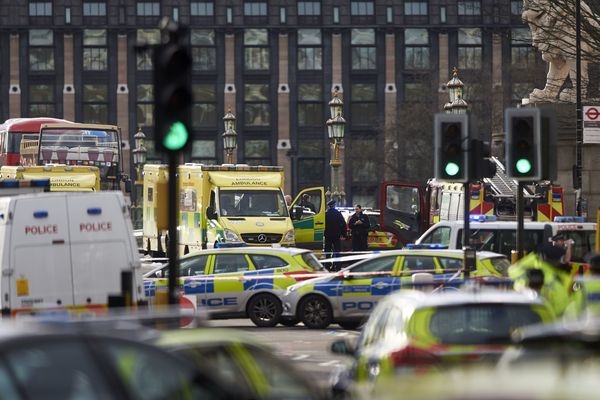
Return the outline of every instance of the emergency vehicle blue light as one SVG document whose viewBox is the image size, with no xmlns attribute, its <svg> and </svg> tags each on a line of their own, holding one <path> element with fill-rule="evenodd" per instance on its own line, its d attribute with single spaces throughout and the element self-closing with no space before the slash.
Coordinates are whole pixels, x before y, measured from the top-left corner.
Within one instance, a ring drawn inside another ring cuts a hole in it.
<svg viewBox="0 0 600 400">
<path fill-rule="evenodd" d="M 34 218 L 39 219 L 43 218 L 47 218 L 48 216 L 48 212 L 46 211 L 35 211 L 33 214 Z"/>
<path fill-rule="evenodd" d="M 558 216 L 554 218 L 554 222 L 570 222 L 581 223 L 585 222 L 585 218 L 581 216 Z"/>
<path fill-rule="evenodd" d="M 243 242 L 218 242 L 215 244 L 215 248 L 228 248 L 239 247 L 243 247 L 247 246 L 247 244 Z"/>
<path fill-rule="evenodd" d="M 19 187 L 19 181 L 17 180 L 12 179 L 8 179 L 0 182 L 0 187 L 7 188 L 14 188 Z"/>
<path fill-rule="evenodd" d="M 434 243 L 430 244 L 408 244 L 404 247 L 407 249 L 447 249 L 448 247 L 449 246 L 439 243 Z"/>
<path fill-rule="evenodd" d="M 102 213 L 102 209 L 97 207 L 95 208 L 89 208 L 87 209 L 87 213 L 90 215 L 100 215 Z"/>
<path fill-rule="evenodd" d="M 30 185 L 33 187 L 49 187 L 50 185 L 50 180 L 49 178 L 47 179 L 34 179 L 30 181 Z"/>
<path fill-rule="evenodd" d="M 473 214 L 469 216 L 469 220 L 473 222 L 479 222 L 492 221 L 496 221 L 497 219 L 497 217 L 493 215 L 485 215 L 477 214 Z"/>
</svg>

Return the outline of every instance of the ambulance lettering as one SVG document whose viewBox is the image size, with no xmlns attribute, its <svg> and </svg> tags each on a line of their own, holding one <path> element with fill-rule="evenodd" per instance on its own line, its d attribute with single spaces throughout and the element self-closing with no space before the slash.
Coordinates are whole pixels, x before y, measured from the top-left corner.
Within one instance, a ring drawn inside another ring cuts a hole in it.
<svg viewBox="0 0 600 400">
<path fill-rule="evenodd" d="M 112 223 L 110 222 L 95 222 L 93 223 L 80 223 L 80 232 L 105 232 L 112 231 Z"/>
<path fill-rule="evenodd" d="M 235 297 L 228 297 L 226 298 L 220 298 L 202 299 L 201 301 L 201 305 L 210 307 L 215 306 L 230 306 L 237 305 L 237 298 Z"/>
<path fill-rule="evenodd" d="M 373 309 L 377 303 L 378 302 L 364 301 L 361 301 L 357 302 L 343 302 L 342 304 L 342 308 L 345 312 L 347 310 L 352 310 L 369 311 Z"/>
<path fill-rule="evenodd" d="M 58 232 L 58 225 L 56 224 L 49 224 L 47 225 L 29 226 L 25 226 L 25 235 L 30 235 L 34 236 L 36 235 L 57 234 Z"/>
</svg>

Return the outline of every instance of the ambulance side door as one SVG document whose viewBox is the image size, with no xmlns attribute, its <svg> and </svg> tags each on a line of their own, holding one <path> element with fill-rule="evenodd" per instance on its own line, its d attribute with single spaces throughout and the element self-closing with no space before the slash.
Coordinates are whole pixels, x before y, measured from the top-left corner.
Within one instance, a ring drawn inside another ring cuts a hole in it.
<svg viewBox="0 0 600 400">
<path fill-rule="evenodd" d="M 126 225 L 125 215 L 115 195 L 108 192 L 91 195 L 66 196 L 69 213 L 69 225 L 71 236 L 71 256 L 73 268 L 73 284 L 75 305 L 89 305 L 106 304 L 108 294 L 121 293 L 121 271 L 131 271 L 131 266 L 127 243 L 129 232 Z"/>
<path fill-rule="evenodd" d="M 56 307 L 72 306 L 74 303 L 71 264 L 71 255 L 69 251 L 70 238 L 69 234 L 66 196 L 48 196 L 48 197 L 17 199 L 15 203 L 12 226 L 10 264 L 12 271 L 10 278 L 11 309 L 27 308 Z"/>
<path fill-rule="evenodd" d="M 293 202 L 289 209 L 295 232 L 296 246 L 311 249 L 323 249 L 323 238 L 325 227 L 325 196 L 323 187 L 314 187 L 302 190 Z"/>
</svg>

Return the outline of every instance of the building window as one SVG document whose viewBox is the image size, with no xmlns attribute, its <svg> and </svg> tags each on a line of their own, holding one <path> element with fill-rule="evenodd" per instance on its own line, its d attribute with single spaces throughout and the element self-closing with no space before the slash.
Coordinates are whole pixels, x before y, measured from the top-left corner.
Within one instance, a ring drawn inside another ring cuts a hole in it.
<svg viewBox="0 0 600 400">
<path fill-rule="evenodd" d="M 380 155 L 377 150 L 377 142 L 375 138 L 369 139 L 357 139 L 351 138 L 351 152 L 353 155 L 352 159 L 361 161 L 352 163 L 352 182 L 372 182 L 378 176 L 377 169 L 377 161 Z"/>
<path fill-rule="evenodd" d="M 193 64 L 193 69 L 196 71 L 212 71 L 216 70 L 216 58 L 215 35 L 214 30 L 194 29 L 191 32 L 191 40 Z"/>
<path fill-rule="evenodd" d="M 514 106 L 522 104 L 522 99 L 528 99 L 530 94 L 535 88 L 535 84 L 527 82 L 513 82 L 511 86 L 512 86 L 511 94 L 511 101 Z"/>
<path fill-rule="evenodd" d="M 304 135 L 298 139 L 298 169 L 297 167 L 298 181 L 299 185 L 306 187 L 323 185 L 322 180 L 325 173 L 325 166 L 323 136 L 319 134 L 315 135 Z"/>
<path fill-rule="evenodd" d="M 216 90 L 214 84 L 194 84 L 192 88 L 194 103 L 192 109 L 192 124 L 193 128 L 198 128 L 203 129 L 209 128 L 214 130 L 217 125 L 216 104 Z"/>
<path fill-rule="evenodd" d="M 521 16 L 523 11 L 523 1 L 521 0 L 512 0 L 511 3 L 511 14 L 515 16 Z"/>
<path fill-rule="evenodd" d="M 247 29 L 244 33 L 244 46 L 245 66 L 246 70 L 269 70 L 269 50 L 268 31 L 265 29 Z"/>
<path fill-rule="evenodd" d="M 351 16 L 367 16 L 374 15 L 374 5 L 372 1 L 351 1 Z"/>
<path fill-rule="evenodd" d="M 255 2 L 245 1 L 244 4 L 244 16 L 267 16 L 267 3 L 265 2 Z"/>
<path fill-rule="evenodd" d="M 406 29 L 404 37 L 405 51 L 404 65 L 405 69 L 430 69 L 430 53 L 428 31 L 425 29 Z"/>
<path fill-rule="evenodd" d="M 29 117 L 46 117 L 55 115 L 54 100 L 54 85 L 48 84 L 32 84 L 29 89 Z"/>
<path fill-rule="evenodd" d="M 321 3 L 317 1 L 298 1 L 297 5 L 298 15 L 301 16 L 317 16 L 321 15 Z"/>
<path fill-rule="evenodd" d="M 211 0 L 210 2 L 204 1 L 192 1 L 190 4 L 190 11 L 192 16 L 214 16 L 214 4 Z"/>
<path fill-rule="evenodd" d="M 536 52 L 531 43 L 531 34 L 529 28 L 513 28 L 511 31 L 511 66 L 519 68 L 528 68 L 533 67 L 536 63 Z"/>
<path fill-rule="evenodd" d="M 458 16 L 477 16 L 481 15 L 481 5 L 480 1 L 458 1 Z"/>
<path fill-rule="evenodd" d="M 482 65 L 482 41 L 481 30 L 478 28 L 459 28 L 458 35 L 458 69 L 481 69 Z"/>
<path fill-rule="evenodd" d="M 351 44 L 352 48 L 351 52 L 352 56 L 352 70 L 368 70 L 376 68 L 375 31 L 372 29 L 351 29 Z"/>
<path fill-rule="evenodd" d="M 269 140 L 261 139 L 253 139 L 249 140 L 245 140 L 244 145 L 244 158 L 246 163 L 250 165 L 271 165 L 270 151 Z"/>
<path fill-rule="evenodd" d="M 137 29 L 136 36 L 137 42 L 149 45 L 154 45 L 160 43 L 160 31 L 157 29 Z M 137 52 L 137 71 L 147 71 L 152 70 L 152 55 L 151 51 L 146 50 L 146 51 Z"/>
<path fill-rule="evenodd" d="M 137 2 L 137 16 L 159 16 L 160 14 L 160 3 L 158 2 Z"/>
<path fill-rule="evenodd" d="M 216 143 L 214 139 L 202 139 L 200 140 L 193 140 L 192 144 L 191 157 L 194 162 L 202 163 L 210 165 L 217 165 L 216 148 Z"/>
<path fill-rule="evenodd" d="M 108 120 L 108 89 L 106 84 L 83 84 L 83 120 L 87 123 L 107 124 Z"/>
<path fill-rule="evenodd" d="M 303 84 L 298 84 L 298 102 L 297 106 L 298 124 L 299 127 L 322 127 L 323 121 L 322 88 L 320 84 L 305 83 Z"/>
<path fill-rule="evenodd" d="M 404 4 L 404 14 L 408 16 L 417 16 L 428 15 L 428 3 L 425 1 L 406 1 Z"/>
<path fill-rule="evenodd" d="M 35 17 L 52 16 L 52 2 L 42 1 L 29 1 L 29 17 Z"/>
<path fill-rule="evenodd" d="M 31 71 L 44 71 L 42 72 L 54 71 L 55 67 L 54 62 L 53 31 L 49 29 L 33 29 L 29 31 L 29 65 Z"/>
<path fill-rule="evenodd" d="M 426 101 L 431 98 L 431 91 L 428 86 L 424 79 L 412 79 L 408 77 L 405 77 L 404 84 L 404 101 L 409 102 L 421 102 Z"/>
<path fill-rule="evenodd" d="M 377 121 L 376 85 L 373 83 L 355 83 L 351 85 L 351 102 L 350 115 L 352 123 L 352 126 L 365 126 L 374 127 Z"/>
<path fill-rule="evenodd" d="M 84 47 L 83 52 L 83 69 L 90 71 L 106 71 L 107 69 L 107 31 L 104 29 L 85 29 L 83 33 L 83 43 Z"/>
<path fill-rule="evenodd" d="M 321 46 L 322 42 L 320 29 L 298 29 L 298 70 L 322 70 L 322 50 Z"/>
<path fill-rule="evenodd" d="M 153 90 L 153 84 L 138 84 L 137 87 L 137 96 L 136 103 L 137 101 L 136 112 L 136 122 L 137 126 L 151 127 L 154 125 L 153 114 L 154 95 Z"/>
<path fill-rule="evenodd" d="M 250 127 L 263 127 L 271 125 L 270 124 L 269 84 L 244 84 L 244 116 L 245 126 Z"/>
<path fill-rule="evenodd" d="M 84 2 L 83 5 L 83 16 L 106 16 L 106 3 L 104 2 Z"/>
</svg>

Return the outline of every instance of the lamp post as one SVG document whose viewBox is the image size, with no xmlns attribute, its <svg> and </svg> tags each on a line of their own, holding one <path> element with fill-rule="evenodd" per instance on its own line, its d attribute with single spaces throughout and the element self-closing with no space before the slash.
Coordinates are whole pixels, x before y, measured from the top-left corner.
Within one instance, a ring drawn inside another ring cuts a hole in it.
<svg viewBox="0 0 600 400">
<path fill-rule="evenodd" d="M 145 147 L 145 141 L 146 137 L 142 130 L 141 125 L 134 136 L 135 148 L 132 152 L 133 156 L 133 162 L 136 173 L 134 186 L 135 188 L 135 197 L 133 221 L 135 229 L 138 229 L 142 227 L 142 223 L 143 215 L 142 217 L 143 189 L 143 167 L 147 159 L 147 150 Z"/>
<path fill-rule="evenodd" d="M 458 70 L 455 66 L 453 69 L 453 75 L 450 81 L 446 85 L 448 89 L 449 95 L 449 102 L 444 105 L 444 109 L 446 113 L 462 114 L 466 113 L 468 108 L 468 104 L 463 98 L 463 92 L 464 86 L 463 82 L 459 79 L 458 74 Z"/>
<path fill-rule="evenodd" d="M 236 126 L 236 117 L 232 113 L 230 107 L 227 112 L 223 119 L 224 123 L 225 131 L 222 135 L 223 144 L 227 155 L 226 163 L 231 164 L 233 163 L 233 153 L 237 146 L 237 134 L 235 130 Z"/>
<path fill-rule="evenodd" d="M 336 90 L 331 101 L 329 103 L 331 118 L 326 121 L 327 133 L 331 144 L 332 154 L 330 162 L 330 166 L 332 167 L 332 193 L 328 190 L 326 194 L 329 200 L 334 199 L 340 204 L 344 203 L 345 194 L 344 190 L 339 188 L 339 168 L 342 164 L 342 160 L 340 158 L 340 147 L 343 142 L 345 131 L 345 120 L 342 116 L 343 106 L 343 102 L 338 96 L 338 92 Z"/>
</svg>

